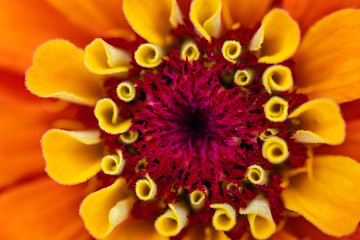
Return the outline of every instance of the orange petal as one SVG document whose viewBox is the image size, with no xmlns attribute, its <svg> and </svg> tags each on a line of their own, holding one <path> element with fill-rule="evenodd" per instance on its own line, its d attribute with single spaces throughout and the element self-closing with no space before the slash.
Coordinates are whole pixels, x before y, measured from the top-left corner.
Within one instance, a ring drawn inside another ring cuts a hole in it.
<svg viewBox="0 0 360 240">
<path fill-rule="evenodd" d="M 45 240 L 54 240 L 75 239 L 79 240 L 92 239 L 83 226 L 82 221 L 78 215 L 78 209 L 81 199 L 85 196 L 84 185 L 80 185 L 75 187 L 65 187 L 57 184 L 47 177 L 43 177 L 36 180 L 31 181 L 5 191 L 1 193 L 0 202 L 0 222 L 1 226 L 0 231 L 0 238 L 5 239 L 28 240 L 28 239 Z"/>
<path fill-rule="evenodd" d="M 360 2 L 357 0 L 329 0 L 325 1 L 321 0 L 283 0 L 282 8 L 289 12 L 292 17 L 299 23 L 302 32 L 304 32 L 309 28 L 316 22 L 325 16 L 339 10 L 349 8 L 356 8 L 360 7 Z"/>
<path fill-rule="evenodd" d="M 0 28 L 1 37 L 0 40 L 0 66 L 23 73 L 31 64 L 32 58 L 32 54 L 36 47 L 45 41 L 50 39 L 61 38 L 67 39 L 80 46 L 84 46 L 92 40 L 93 36 L 85 30 L 76 27 L 49 5 L 46 0 L 35 0 L 29 1 L 14 0 L 10 1 L 1 1 Z"/>
<path fill-rule="evenodd" d="M 329 146 L 323 145 L 319 147 L 314 149 L 315 153 L 324 154 L 334 154 L 345 155 L 350 157 L 353 158 L 359 162 L 360 162 L 360 153 L 359 149 L 360 143 L 360 119 L 352 121 L 351 121 L 347 123 L 346 128 L 346 135 L 345 140 L 341 145 L 335 146 Z"/>
<path fill-rule="evenodd" d="M 297 53 L 294 58 L 296 63 L 295 68 L 295 72 L 297 76 L 297 83 L 300 92 L 308 94 L 309 98 L 330 97 L 340 103 L 354 100 L 359 98 L 360 94 L 360 70 L 358 66 L 360 65 L 360 44 L 360 33 L 355 30 L 360 28 L 360 10 L 349 9 L 334 13 L 324 18 L 312 27 L 305 35 Z"/>
<path fill-rule="evenodd" d="M 287 209 L 300 213 L 304 217 L 324 232 L 330 235 L 339 236 L 347 235 L 355 231 L 360 219 L 360 206 L 359 202 L 360 196 L 359 186 L 360 178 L 360 164 L 350 158 L 341 156 L 331 155 L 320 155 L 314 156 L 313 163 L 313 178 L 311 181 L 306 174 L 299 174 L 290 179 L 290 186 L 284 190 L 281 196 Z"/>
<path fill-rule="evenodd" d="M 47 0 L 51 4 L 63 14 L 71 21 L 75 24 L 81 27 L 90 31 L 98 36 L 103 36 L 107 31 L 118 28 L 129 29 L 130 31 L 130 27 L 127 22 L 122 11 L 122 0 L 109 0 L 105 1 L 99 0 L 88 0 L 84 1 L 80 0 Z"/>
<path fill-rule="evenodd" d="M 227 28 L 230 28 L 232 24 L 238 22 L 247 27 L 253 27 L 257 23 L 261 22 L 262 19 L 268 11 L 271 5 L 273 0 L 251 0 L 253 1 L 245 0 L 223 0 L 223 7 L 222 9 L 223 19 Z"/>
</svg>

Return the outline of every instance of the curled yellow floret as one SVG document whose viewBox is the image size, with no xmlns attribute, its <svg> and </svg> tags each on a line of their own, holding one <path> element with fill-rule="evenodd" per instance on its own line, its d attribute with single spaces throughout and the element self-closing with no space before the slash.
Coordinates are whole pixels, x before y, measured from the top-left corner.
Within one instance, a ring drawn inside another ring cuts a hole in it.
<svg viewBox="0 0 360 240">
<path fill-rule="evenodd" d="M 150 43 L 146 43 L 139 46 L 135 53 L 135 59 L 137 64 L 143 67 L 149 68 L 153 68 L 158 66 L 162 61 L 163 52 L 162 49 L 158 46 Z"/>
<path fill-rule="evenodd" d="M 261 166 L 254 164 L 256 165 L 249 166 L 246 173 L 246 178 L 253 184 L 262 185 L 266 185 L 268 182 L 268 171 L 264 170 Z"/>
<path fill-rule="evenodd" d="M 222 47 L 222 54 L 225 59 L 232 63 L 236 63 L 237 62 L 236 59 L 240 56 L 242 47 L 241 46 L 239 42 L 234 40 L 229 40 L 225 41 Z"/>
<path fill-rule="evenodd" d="M 238 70 L 235 72 L 234 79 L 235 84 L 236 84 L 243 87 L 250 85 L 254 80 L 256 74 L 255 70 L 250 68 L 245 68 L 247 69 Z"/>
<path fill-rule="evenodd" d="M 215 211 L 215 212 L 212 219 L 212 223 L 214 228 L 219 231 L 228 231 L 232 229 L 236 224 L 236 212 L 234 208 L 230 205 L 226 203 L 222 203 L 224 204 L 211 204 L 210 207 L 216 210 Z"/>
<path fill-rule="evenodd" d="M 128 131 L 122 134 L 121 134 L 119 138 L 122 143 L 127 144 L 131 144 L 135 142 L 138 138 L 139 134 L 138 130 L 134 130 L 132 131 Z"/>
<path fill-rule="evenodd" d="M 196 33 L 210 41 L 212 37 L 219 37 L 221 33 L 221 4 L 222 6 L 221 0 L 194 0 L 191 5 L 189 17 L 194 26 Z"/>
<path fill-rule="evenodd" d="M 181 49 L 180 53 L 181 59 L 191 61 L 198 60 L 200 56 L 200 52 L 197 46 L 194 41 L 187 40 L 189 41 L 185 41 L 182 46 Z"/>
<path fill-rule="evenodd" d="M 249 47 L 251 51 L 257 51 L 259 55 L 258 61 L 261 63 L 266 63 L 271 64 L 283 62 L 293 56 L 300 42 L 300 32 L 299 28 L 297 24 L 289 15 L 285 10 L 275 9 L 271 11 L 263 18 L 261 26 L 255 34 L 252 39 Z"/>
<path fill-rule="evenodd" d="M 123 74 L 127 72 L 130 68 L 131 56 L 127 51 L 120 49 L 114 47 L 107 43 L 103 40 L 98 38 L 89 44 L 85 49 L 85 64 L 90 71 L 99 74 Z"/>
<path fill-rule="evenodd" d="M 293 127 L 296 131 L 295 134 L 295 138 L 298 142 L 309 143 L 324 143 L 334 145 L 339 144 L 343 142 L 345 138 L 345 122 L 342 117 L 340 109 L 336 102 L 330 99 L 317 99 L 306 102 L 293 111 L 289 116 L 290 123 L 293 122 Z"/>
<path fill-rule="evenodd" d="M 266 69 L 262 77 L 262 82 L 267 92 L 270 94 L 273 92 L 288 91 L 293 85 L 293 79 L 291 71 L 288 67 L 281 65 L 273 65 Z"/>
<path fill-rule="evenodd" d="M 267 138 L 270 137 L 279 133 L 279 130 L 275 128 L 269 128 L 267 129 L 263 132 L 262 132 L 259 137 L 262 141 L 263 140 Z"/>
<path fill-rule="evenodd" d="M 276 96 L 273 96 L 265 103 L 264 108 L 265 115 L 267 119 L 273 122 L 282 122 L 286 120 L 288 115 L 288 102 L 280 97 Z"/>
<path fill-rule="evenodd" d="M 188 220 L 187 216 L 189 215 L 189 211 L 184 203 L 175 203 L 173 204 L 169 204 L 169 208 L 163 215 L 159 216 L 155 222 L 155 227 L 159 234 L 166 237 L 170 237 L 175 236 L 188 224 Z"/>
<path fill-rule="evenodd" d="M 191 207 L 194 211 L 198 211 L 202 210 L 205 205 L 205 198 L 206 196 L 204 191 L 198 190 L 194 190 L 189 196 Z"/>
<path fill-rule="evenodd" d="M 119 175 L 123 171 L 125 164 L 125 160 L 123 159 L 123 155 L 121 150 L 117 150 L 116 152 L 117 154 L 108 155 L 103 157 L 102 159 L 101 166 L 104 173 L 111 175 Z"/>
<path fill-rule="evenodd" d="M 146 179 L 141 179 L 136 182 L 135 192 L 137 196 L 140 200 L 146 201 L 154 199 L 157 193 L 157 187 L 156 183 L 152 180 L 148 174 L 146 175 Z"/>
<path fill-rule="evenodd" d="M 124 133 L 124 132 L 128 131 L 132 123 L 130 119 L 123 120 L 119 115 L 119 109 L 115 103 L 110 99 L 109 98 L 105 98 L 98 101 L 95 107 L 95 116 L 97 119 L 99 123 L 99 127 L 103 130 L 107 132 L 107 133 L 114 134 Z"/>
<path fill-rule="evenodd" d="M 136 91 L 135 89 L 134 82 L 130 81 L 124 81 L 119 84 L 116 89 L 117 96 L 122 100 L 126 102 L 129 102 L 135 99 L 136 95 Z"/>
<path fill-rule="evenodd" d="M 262 151 L 263 157 L 267 159 L 270 162 L 274 164 L 279 164 L 283 162 L 289 157 L 289 153 L 286 141 L 281 138 L 274 136 L 273 136 L 266 139 L 265 140 L 262 147 Z"/>
<path fill-rule="evenodd" d="M 261 196 L 258 196 L 248 204 L 248 206 L 244 209 L 240 209 L 240 214 L 247 215 L 248 220 L 250 225 L 250 229 L 253 237 L 256 239 L 266 239 L 276 232 L 276 225 L 272 217 L 268 200 Z"/>
</svg>

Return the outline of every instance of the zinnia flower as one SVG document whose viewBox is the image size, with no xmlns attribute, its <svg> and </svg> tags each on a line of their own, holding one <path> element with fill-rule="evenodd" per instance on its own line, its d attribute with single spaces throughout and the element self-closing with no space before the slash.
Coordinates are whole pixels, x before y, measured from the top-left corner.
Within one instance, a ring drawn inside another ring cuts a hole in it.
<svg viewBox="0 0 360 240">
<path fill-rule="evenodd" d="M 293 239 L 304 237 L 318 239 L 358 239 L 358 224 L 360 220 L 360 165 L 353 159 L 360 159 L 357 149 L 360 125 L 356 111 L 360 94 L 358 79 L 360 10 L 344 8 L 359 7 L 358 1 L 331 1 L 325 5 L 322 1 L 258 1 L 206 0 L 181 1 L 171 0 L 148 1 L 142 0 L 106 1 L 65 1 L 50 0 L 51 5 L 30 5 L 37 13 L 16 2 L 2 4 L 5 9 L 3 31 L 11 28 L 11 19 L 30 19 L 31 28 L 18 30 L 27 35 L 20 39 L 4 34 L 2 50 L 9 57 L 0 61 L 3 66 L 19 71 L 27 66 L 26 56 L 38 39 L 46 40 L 49 36 L 73 39 L 45 41 L 34 53 L 33 62 L 26 75 L 26 87 L 37 96 L 53 99 L 44 102 L 20 90 L 22 86 L 12 73 L 4 71 L 1 101 L 3 109 L 2 121 L 3 171 L 1 184 L 4 188 L 0 202 L 2 212 L 0 237 L 9 239 L 90 239 L 82 223 L 93 238 L 102 239 Z M 35 151 L 41 133 L 50 128 L 41 139 L 47 174 L 61 184 L 78 186 L 62 186 L 52 182 L 40 173 L 39 152 Z M 36 36 L 36 27 L 54 28 L 54 34 Z M 43 22 L 39 13 L 49 13 L 49 22 Z M 72 33 L 70 21 L 82 27 Z M 54 8 L 63 13 L 69 21 L 64 21 Z M 11 48 L 25 43 L 28 48 Z M 81 218 L 76 217 L 79 201 Z"/>
</svg>

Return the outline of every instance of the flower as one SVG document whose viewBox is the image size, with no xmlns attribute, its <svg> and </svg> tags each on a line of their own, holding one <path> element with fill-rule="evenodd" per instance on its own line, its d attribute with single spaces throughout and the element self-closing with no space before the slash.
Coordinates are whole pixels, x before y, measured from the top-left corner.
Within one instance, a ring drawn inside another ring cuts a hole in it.
<svg viewBox="0 0 360 240">
<path fill-rule="evenodd" d="M 304 226 L 314 236 L 322 236 L 302 220 L 293 220 L 292 216 L 297 212 L 327 234 L 338 236 L 353 233 L 359 220 L 357 181 L 360 169 L 356 161 L 341 155 L 324 155 L 331 153 L 354 154 L 352 143 L 356 138 L 357 120 L 348 125 L 355 132 L 349 132 L 344 144 L 337 147 L 316 146 L 320 144 L 339 145 L 345 140 L 344 122 L 337 104 L 359 99 L 356 83 L 357 35 L 348 31 L 358 26 L 359 10 L 342 10 L 322 19 L 305 33 L 299 48 L 300 33 L 296 22 L 283 10 L 275 8 L 269 1 L 256 10 L 256 14 L 247 15 L 254 6 L 243 3 L 195 0 L 191 3 L 189 19 L 181 14 L 190 5 L 178 6 L 176 1 L 163 1 L 155 7 L 144 1 L 123 1 L 124 13 L 133 29 L 143 38 L 134 38 L 125 31 L 108 32 L 112 37 L 97 38 L 87 45 L 84 52 L 65 40 L 48 41 L 35 52 L 33 65 L 27 73 L 27 87 L 41 97 L 54 97 L 76 103 L 66 107 L 62 101 L 50 103 L 50 110 L 59 110 L 50 117 L 46 115 L 38 128 L 42 131 L 53 120 L 65 116 L 78 121 L 56 121 L 55 125 L 67 130 L 54 129 L 47 132 L 42 140 L 47 172 L 54 179 L 67 185 L 90 181 L 75 188 L 53 188 L 53 184 L 42 179 L 4 194 L 1 205 L 6 206 L 15 198 L 18 207 L 20 197 L 38 192 L 30 206 L 58 198 L 59 205 L 73 206 L 79 199 L 77 193 L 61 200 L 64 191 L 90 193 L 81 204 L 80 213 L 87 228 L 94 237 L 107 239 L 151 236 L 155 238 L 170 237 L 237 238 L 252 235 L 256 239 L 275 238 L 290 239 L 300 233 L 293 226 Z M 102 6 L 99 10 L 90 4 L 79 5 L 86 7 L 98 20 L 90 29 L 95 33 L 100 28 L 109 30 L 113 25 L 103 16 L 111 16 L 111 4 Z M 295 9 L 293 1 L 284 1 L 283 6 L 296 18 L 303 18 L 301 29 L 307 29 L 320 14 L 301 16 L 301 10 L 306 8 L 306 0 Z M 63 216 L 60 222 L 66 226 L 67 231 L 57 233 L 60 239 L 83 235 L 79 228 L 80 220 Z M 43 117 L 42 111 L 28 101 L 33 98 L 28 95 L 16 98 L 21 104 L 16 109 Z M 51 1 L 55 6 L 64 11 L 79 25 L 88 24 L 71 13 L 73 3 Z M 19 169 L 15 176 L 4 178 L 4 185 L 37 171 L 35 165 L 33 169 Z M 22 119 L 26 125 L 34 123 L 34 118 Z M 12 225 L 4 230 L 8 239 Z M 350 2 L 339 8 L 356 6 Z M 44 196 L 40 192 L 45 190 L 53 194 Z M 6 87 L 4 96 L 13 95 Z M 44 212 L 44 219 L 53 217 Z M 38 135 L 38 129 L 34 128 L 34 135 Z M 21 68 L 21 62 L 14 67 Z"/>
</svg>

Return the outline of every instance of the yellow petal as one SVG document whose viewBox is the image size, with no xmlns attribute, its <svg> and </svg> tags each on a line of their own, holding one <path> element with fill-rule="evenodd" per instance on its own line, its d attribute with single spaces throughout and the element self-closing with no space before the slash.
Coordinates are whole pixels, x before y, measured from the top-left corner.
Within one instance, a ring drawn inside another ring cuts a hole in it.
<svg viewBox="0 0 360 240">
<path fill-rule="evenodd" d="M 101 167 L 104 173 L 111 175 L 117 175 L 121 174 L 124 168 L 125 164 L 125 160 L 123 159 L 123 155 L 121 150 L 117 150 L 116 153 L 118 154 L 108 155 L 102 158 Z"/>
<path fill-rule="evenodd" d="M 188 224 L 188 220 L 187 215 L 188 217 L 189 212 L 187 208 L 184 204 L 180 203 L 176 203 L 174 204 L 169 204 L 169 209 L 163 215 L 159 216 L 155 222 L 155 227 L 159 234 L 160 234 L 167 237 L 175 236 Z"/>
<path fill-rule="evenodd" d="M 89 44 L 85 49 L 85 64 L 88 69 L 92 72 L 98 74 L 115 74 L 117 75 L 126 73 L 129 69 L 131 60 L 131 55 L 127 51 L 120 49 L 114 47 L 107 43 L 102 39 L 98 38 Z"/>
<path fill-rule="evenodd" d="M 234 208 L 230 205 L 226 203 L 222 203 L 224 204 L 211 204 L 210 207 L 216 210 L 215 211 L 215 212 L 212 219 L 212 224 L 215 229 L 219 231 L 228 231 L 232 229 L 236 224 L 236 212 Z"/>
<path fill-rule="evenodd" d="M 190 19 L 194 26 L 196 33 L 210 41 L 212 37 L 219 37 L 221 33 L 221 0 L 194 0 L 191 5 L 190 10 Z"/>
<path fill-rule="evenodd" d="M 262 82 L 266 90 L 270 95 L 273 91 L 277 92 L 284 91 L 288 91 L 293 85 L 293 79 L 291 71 L 288 67 L 281 65 L 275 65 L 268 67 L 264 72 L 262 78 Z"/>
<path fill-rule="evenodd" d="M 42 144 L 43 152 L 46 162 L 46 170 L 50 177 L 63 184 L 75 184 L 86 181 L 86 180 L 95 175 L 101 170 L 101 160 L 103 156 L 104 145 L 101 141 L 99 131 L 68 131 L 56 129 L 51 129 L 42 137 Z"/>
<path fill-rule="evenodd" d="M 276 225 L 272 217 L 268 200 L 261 196 L 259 196 L 252 200 L 249 204 L 245 209 L 240 209 L 240 214 L 248 215 L 247 216 L 250 225 L 250 229 L 253 237 L 257 239 L 265 239 L 269 238 L 273 234 L 274 234 L 276 229 Z"/>
<path fill-rule="evenodd" d="M 234 79 L 235 84 L 239 85 L 240 86 L 244 87 L 249 85 L 254 81 L 256 74 L 255 70 L 251 68 L 245 68 L 247 69 L 238 70 L 235 72 Z"/>
<path fill-rule="evenodd" d="M 277 96 L 273 96 L 265 103 L 264 108 L 265 115 L 267 119 L 273 122 L 282 122 L 286 120 L 288 116 L 288 102 L 281 98 Z"/>
<path fill-rule="evenodd" d="M 118 98 L 126 102 L 129 102 L 135 99 L 136 95 L 136 91 L 135 89 L 134 82 L 130 81 L 123 81 L 125 82 L 121 82 L 117 87 L 116 91 Z"/>
<path fill-rule="evenodd" d="M 95 116 L 97 119 L 99 123 L 100 128 L 108 133 L 112 134 L 116 134 L 123 133 L 129 130 L 130 127 L 132 123 L 132 119 L 128 119 L 124 120 L 119 117 L 119 109 L 117 106 L 111 99 L 106 98 L 98 101 L 95 107 Z"/>
<path fill-rule="evenodd" d="M 140 0 L 123 0 L 123 10 L 126 17 L 128 21 L 134 30 L 141 36 L 149 42 L 155 44 L 162 46 L 168 43 L 170 31 L 180 23 L 182 22 L 181 12 L 176 0 L 159 0 L 155 2 L 154 1 Z"/>
<path fill-rule="evenodd" d="M 88 71 L 84 64 L 84 51 L 76 47 L 67 41 L 61 40 L 56 40 L 47 42 L 39 47 L 34 54 L 33 63 L 32 67 L 27 71 L 26 80 L 26 84 L 29 90 L 41 97 L 53 97 L 72 102 L 82 104 L 93 106 L 100 97 L 101 99 L 101 77 L 95 75 Z"/>
<path fill-rule="evenodd" d="M 250 45 L 250 51 L 259 51 L 259 63 L 279 63 L 284 61 L 288 59 L 293 56 L 300 42 L 300 31 L 298 26 L 296 22 L 290 17 L 286 11 L 278 9 L 274 9 L 267 14 L 264 18 L 261 26 L 255 34 L 252 39 Z"/>
<path fill-rule="evenodd" d="M 136 182 L 135 191 L 136 194 L 139 199 L 144 201 L 153 200 L 155 197 L 157 193 L 157 187 L 156 183 L 152 180 L 148 174 L 146 175 L 146 179 L 141 179 Z"/>
<path fill-rule="evenodd" d="M 236 63 L 237 62 L 236 59 L 240 56 L 241 52 L 241 46 L 239 42 L 234 40 L 229 40 L 225 41 L 222 47 L 222 54 L 225 59 L 232 63 Z"/>
<path fill-rule="evenodd" d="M 100 190 L 96 192 L 92 193 L 85 198 L 80 207 L 80 214 L 84 221 L 86 227 L 93 236 L 97 238 L 102 238 L 107 236 L 113 229 L 115 227 L 124 221 L 130 216 L 130 212 L 135 201 L 134 196 L 130 195 L 128 191 L 125 179 L 118 179 L 115 183 L 108 187 Z"/>
<path fill-rule="evenodd" d="M 182 44 L 181 52 L 180 53 L 181 59 L 191 61 L 198 60 L 200 56 L 200 52 L 195 42 L 190 40 L 186 41 Z"/>
<path fill-rule="evenodd" d="M 143 67 L 149 68 L 153 68 L 159 65 L 162 61 L 163 52 L 161 48 L 160 47 L 153 44 L 147 43 L 139 46 L 135 53 L 135 60 L 137 64 Z"/>
<path fill-rule="evenodd" d="M 288 119 L 294 119 L 300 124 L 294 127 L 296 130 L 295 137 L 297 141 L 305 143 L 325 143 L 333 145 L 339 144 L 343 142 L 345 137 L 345 123 L 341 115 L 340 109 L 338 105 L 332 100 L 328 99 L 315 99 L 317 100 L 312 100 L 305 103 L 296 109 L 289 115 Z"/>
<path fill-rule="evenodd" d="M 268 183 L 269 177 L 269 172 L 265 170 L 260 166 L 255 164 L 256 165 L 249 166 L 246 173 L 246 177 L 252 184 L 265 185 Z"/>
<path fill-rule="evenodd" d="M 286 141 L 276 136 L 273 136 L 266 139 L 265 140 L 262 147 L 262 154 L 264 158 L 268 159 L 271 163 L 275 164 L 279 164 L 283 162 L 289 157 L 289 153 Z"/>
<path fill-rule="evenodd" d="M 204 191 L 199 190 L 194 190 L 189 196 L 189 198 L 191 206 L 192 209 L 197 212 L 202 210 L 205 205 L 206 196 Z"/>
<path fill-rule="evenodd" d="M 316 24 L 306 33 L 297 53 L 294 57 L 295 63 L 295 72 L 297 76 L 297 84 L 301 92 L 305 93 L 311 98 L 328 97 L 333 99 L 339 103 L 351 101 L 355 100 L 359 98 L 360 90 L 359 77 L 360 53 L 360 33 L 354 29 L 359 29 L 360 25 L 360 10 L 356 9 L 348 9 L 332 13 L 322 19 Z M 343 3 L 348 1 L 340 1 L 335 4 Z"/>
<path fill-rule="evenodd" d="M 360 178 L 360 165 L 354 160 L 348 157 L 331 155 L 319 155 L 314 157 L 313 162 L 313 180 L 309 179 L 306 173 L 297 175 L 290 179 L 290 186 L 283 191 L 281 196 L 286 208 L 299 213 L 327 234 L 338 236 L 346 235 L 352 233 L 356 228 L 360 220 L 360 206 L 359 202 L 360 196 L 359 186 Z"/>
</svg>

